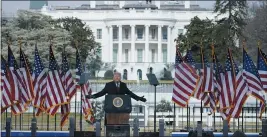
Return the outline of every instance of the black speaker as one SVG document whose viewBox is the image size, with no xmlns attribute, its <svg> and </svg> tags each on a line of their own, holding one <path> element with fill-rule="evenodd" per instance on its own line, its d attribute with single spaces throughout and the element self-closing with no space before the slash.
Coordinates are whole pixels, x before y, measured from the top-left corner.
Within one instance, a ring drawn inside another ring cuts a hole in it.
<svg viewBox="0 0 267 137">
<path fill-rule="evenodd" d="M 159 137 L 159 132 L 139 132 L 139 137 Z"/>
<path fill-rule="evenodd" d="M 106 137 L 130 137 L 130 125 L 128 124 L 125 124 L 121 125 L 106 125 Z"/>
<path fill-rule="evenodd" d="M 235 131 L 233 135 L 231 136 L 234 137 L 247 137 L 244 132 L 240 131 Z"/>
<path fill-rule="evenodd" d="M 96 133 L 93 131 L 74 131 L 74 137 L 96 137 Z"/>
</svg>

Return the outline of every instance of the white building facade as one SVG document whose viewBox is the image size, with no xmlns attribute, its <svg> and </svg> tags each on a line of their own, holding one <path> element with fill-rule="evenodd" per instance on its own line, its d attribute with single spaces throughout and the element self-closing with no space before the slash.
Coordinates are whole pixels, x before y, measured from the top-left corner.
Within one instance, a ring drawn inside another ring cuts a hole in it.
<svg viewBox="0 0 267 137">
<path fill-rule="evenodd" d="M 175 60 L 176 42 L 174 41 L 180 33 L 185 33 L 185 25 L 188 25 L 193 17 L 197 16 L 202 19 L 208 18 L 210 19 L 214 19 L 215 15 L 212 10 L 209 10 L 201 8 L 197 5 L 192 5 L 189 1 L 181 2 L 167 2 L 153 1 L 152 3 L 140 2 L 129 4 L 125 1 L 114 2 L 110 1 L 103 4 L 99 4 L 95 1 L 90 1 L 90 4 L 75 8 L 67 7 L 58 7 L 44 6 L 41 11 L 43 14 L 52 16 L 53 18 L 76 17 L 80 19 L 87 24 L 94 33 L 96 41 L 100 43 L 102 47 L 100 56 L 105 64 L 114 64 L 113 70 L 120 72 L 124 75 L 124 79 L 131 80 L 147 80 L 146 73 L 148 73 L 150 67 L 158 77 L 167 64 L 173 64 Z M 107 69 L 103 69 L 97 75 L 102 78 Z M 171 70 L 173 75 L 175 70 Z"/>
</svg>

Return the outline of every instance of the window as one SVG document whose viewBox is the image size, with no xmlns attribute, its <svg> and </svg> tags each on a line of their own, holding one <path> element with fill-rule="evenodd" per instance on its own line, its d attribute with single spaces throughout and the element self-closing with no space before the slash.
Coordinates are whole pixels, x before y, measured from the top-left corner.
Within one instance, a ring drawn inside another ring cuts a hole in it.
<svg viewBox="0 0 267 137">
<path fill-rule="evenodd" d="M 153 68 L 151 66 L 149 69 L 149 73 L 152 74 L 153 72 Z"/>
<path fill-rule="evenodd" d="M 139 80 L 142 80 L 142 70 L 138 69 L 137 72 L 137 73 Z"/>
<path fill-rule="evenodd" d="M 167 40 L 167 31 L 163 31 L 163 39 L 166 40 Z"/>
<path fill-rule="evenodd" d="M 118 37 L 118 29 L 117 28 L 113 28 L 113 39 L 116 39 L 117 41 Z"/>
<path fill-rule="evenodd" d="M 178 35 L 183 34 L 183 29 L 178 29 Z"/>
<path fill-rule="evenodd" d="M 125 39 L 129 39 L 129 29 L 127 28 L 125 28 Z"/>
<path fill-rule="evenodd" d="M 137 57 L 137 62 L 143 62 L 143 50 L 141 49 L 137 49 L 137 55 L 138 59 Z"/>
<path fill-rule="evenodd" d="M 99 58 L 102 59 L 102 49 L 98 49 L 100 50 L 96 52 L 98 53 L 96 53 Z"/>
<path fill-rule="evenodd" d="M 102 29 L 97 29 L 97 39 L 102 39 Z"/>
<path fill-rule="evenodd" d="M 129 54 L 128 49 L 125 49 L 125 62 L 127 62 L 128 64 L 129 58 Z"/>
<path fill-rule="evenodd" d="M 119 49 L 113 49 L 113 62 L 117 62 L 118 50 Z"/>
<path fill-rule="evenodd" d="M 139 39 L 143 39 L 143 29 L 141 28 L 137 28 L 137 38 Z"/>
<path fill-rule="evenodd" d="M 152 30 L 152 39 L 155 39 L 156 33 L 156 29 L 154 27 Z"/>
<path fill-rule="evenodd" d="M 167 49 L 162 49 L 163 58 L 163 62 L 167 63 Z"/>
<path fill-rule="evenodd" d="M 127 80 L 127 71 L 128 70 L 124 69 L 123 74 L 123 79 L 126 80 Z"/>
<path fill-rule="evenodd" d="M 152 54 L 151 58 L 152 57 L 151 61 L 154 63 L 155 61 L 155 49 L 152 49 L 151 54 L 152 52 L 151 56 Z"/>
</svg>

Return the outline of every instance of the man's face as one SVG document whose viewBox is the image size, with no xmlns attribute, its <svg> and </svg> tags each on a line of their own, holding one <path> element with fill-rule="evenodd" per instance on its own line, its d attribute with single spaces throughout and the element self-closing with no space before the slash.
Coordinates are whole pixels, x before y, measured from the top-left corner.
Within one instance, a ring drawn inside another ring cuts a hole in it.
<svg viewBox="0 0 267 137">
<path fill-rule="evenodd" d="M 113 80 L 117 82 L 121 80 L 121 78 L 119 74 L 115 73 L 113 79 Z"/>
</svg>

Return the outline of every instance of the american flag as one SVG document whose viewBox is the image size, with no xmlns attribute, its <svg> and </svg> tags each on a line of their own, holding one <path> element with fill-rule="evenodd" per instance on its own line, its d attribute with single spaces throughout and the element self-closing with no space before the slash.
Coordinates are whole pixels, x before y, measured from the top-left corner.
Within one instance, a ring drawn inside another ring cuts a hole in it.
<svg viewBox="0 0 267 137">
<path fill-rule="evenodd" d="M 264 90 L 265 90 L 266 93 L 267 91 L 267 59 L 265 59 L 263 55 L 264 55 L 264 54 L 260 48 L 258 50 L 258 65 L 257 65 L 260 78 L 261 82 L 262 85 Z"/>
<path fill-rule="evenodd" d="M 224 98 L 225 104 L 226 105 L 222 107 L 227 108 L 231 108 L 233 104 L 232 105 L 235 94 L 235 74 L 238 74 L 234 71 L 238 71 L 239 70 L 235 70 L 234 67 L 233 62 L 233 58 L 232 58 L 230 49 L 228 49 L 227 60 L 226 59 L 225 70 L 225 83 L 223 83 L 223 90 L 222 95 L 225 99 Z"/>
<path fill-rule="evenodd" d="M 33 101 L 33 105 L 36 109 L 35 110 L 35 116 L 39 116 L 41 112 L 45 111 L 44 106 L 44 102 L 46 90 L 46 77 L 47 75 L 45 71 L 44 66 L 42 63 L 41 59 L 39 55 L 37 45 L 35 46 L 34 61 L 34 65 L 33 76 L 32 76 L 34 87 L 34 91 L 35 97 Z"/>
<path fill-rule="evenodd" d="M 213 73 L 214 87 L 214 91 L 216 102 L 217 105 L 219 103 L 219 99 L 222 91 L 222 78 L 224 81 L 224 73 L 223 68 L 218 59 L 217 58 L 216 54 L 213 51 L 212 59 L 213 57 Z"/>
<path fill-rule="evenodd" d="M 201 71 L 204 78 L 203 84 L 202 87 L 202 92 L 213 92 L 214 90 L 213 77 L 213 73 L 212 68 L 208 62 L 208 61 L 204 55 L 202 49 L 201 50 L 201 56 L 202 64 L 201 62 L 202 66 Z"/>
<path fill-rule="evenodd" d="M 23 75 L 23 79 L 25 84 L 26 84 L 27 92 L 29 98 L 29 102 L 33 100 L 34 96 L 33 83 L 31 74 L 32 68 L 31 70 L 31 65 L 28 59 L 25 54 L 22 50 L 21 48 L 20 50 L 20 70 Z"/>
<path fill-rule="evenodd" d="M 21 102 L 18 104 L 13 105 L 11 109 L 13 112 L 13 113 L 17 114 L 22 113 L 22 112 L 27 110 L 30 104 L 34 97 L 33 84 L 32 78 L 30 72 L 30 66 L 29 62 L 21 48 L 20 46 L 20 68 L 18 74 L 19 74 L 19 78 L 18 76 L 20 82 L 19 82 L 21 94 Z"/>
<path fill-rule="evenodd" d="M 196 64 L 193 58 L 192 53 L 189 49 L 184 57 L 184 61 L 189 64 L 188 66 L 190 69 L 192 73 L 197 73 L 196 66 Z"/>
<path fill-rule="evenodd" d="M 80 81 L 80 77 L 82 73 L 82 69 L 80 57 L 78 50 L 77 48 L 76 51 L 76 71 L 75 69 L 76 73 L 75 79 L 77 83 Z"/>
<path fill-rule="evenodd" d="M 85 120 L 90 122 L 93 123 L 94 119 L 92 105 L 90 100 L 85 97 L 86 95 L 90 95 L 92 94 L 92 90 L 91 90 L 89 81 L 86 82 L 86 83 L 82 85 L 82 104 L 83 112 Z"/>
<path fill-rule="evenodd" d="M 260 76 L 257 69 L 252 60 L 247 53 L 243 47 L 243 66 L 244 72 L 243 74 L 248 85 L 249 93 L 257 99 L 260 100 L 260 119 L 265 108 L 265 100 L 261 91 L 263 91 L 262 85 L 260 80 Z"/>
<path fill-rule="evenodd" d="M 10 84 L 11 92 L 11 98 L 13 102 L 14 103 L 18 103 L 18 102 L 20 99 L 20 93 L 18 84 L 19 84 L 17 76 L 18 76 L 17 72 L 18 66 L 12 51 L 9 45 L 8 48 L 8 66 L 9 68 L 7 70 L 8 80 Z"/>
<path fill-rule="evenodd" d="M 235 88 L 235 95 L 232 104 L 233 107 L 231 109 L 227 109 L 226 113 L 228 114 L 228 120 L 230 123 L 230 118 L 238 118 L 241 112 L 243 106 L 248 97 L 248 88 L 247 84 L 244 79 L 242 71 L 239 71 L 239 69 L 237 65 L 234 60 L 233 58 L 232 60 L 232 66 L 234 70 L 233 72 L 235 77 L 234 76 L 235 80 L 234 86 Z"/>
<path fill-rule="evenodd" d="M 65 90 L 67 96 L 68 94 L 68 104 L 62 105 L 61 108 L 61 126 L 64 126 L 66 122 L 66 121 L 68 118 L 68 116 L 70 112 L 70 106 L 69 102 L 70 102 L 73 96 L 76 92 L 76 86 L 73 81 L 72 76 L 67 59 L 66 55 L 67 54 L 63 53 L 62 66 L 61 71 L 62 69 L 62 80 Z"/>
<path fill-rule="evenodd" d="M 190 68 L 186 70 L 190 70 L 191 73 L 195 74 L 199 77 L 199 81 L 197 83 L 196 88 L 193 93 L 194 97 L 198 99 L 203 101 L 204 102 L 204 106 L 208 106 L 210 101 L 209 97 L 207 93 L 203 93 L 202 90 L 202 86 L 204 79 L 203 81 L 203 77 L 200 73 L 200 77 L 198 76 L 196 66 L 195 60 L 193 59 L 192 52 L 189 50 L 188 49 L 186 56 L 185 54 L 184 61 L 189 64 L 191 65 L 188 65 L 189 67 Z"/>
<path fill-rule="evenodd" d="M 65 91 L 61 78 L 58 65 L 53 53 L 52 46 L 51 44 L 50 47 L 50 54 L 49 65 L 49 69 L 47 78 L 46 95 L 46 104 L 47 114 L 48 112 L 51 116 L 52 115 L 56 114 L 57 109 L 53 109 L 54 107 L 59 108 L 58 106 L 62 105 L 67 103 L 67 98 L 65 92 Z"/>
<path fill-rule="evenodd" d="M 202 87 L 204 78 L 201 74 L 195 91 L 193 96 L 198 99 L 202 101 L 203 103 L 204 101 L 204 106 L 208 106 L 210 103 L 210 98 L 207 92 L 202 92 Z"/>
<path fill-rule="evenodd" d="M 193 68 L 189 65 L 187 63 L 183 62 L 183 60 L 179 53 L 178 49 L 176 49 L 176 57 L 175 62 L 176 66 L 175 67 L 175 74 L 173 90 L 172 101 L 173 101 L 178 105 L 182 107 L 186 107 L 191 96 L 193 95 L 194 91 L 196 88 L 198 80 L 198 76 L 197 74 L 192 72 L 192 70 Z"/>
<path fill-rule="evenodd" d="M 201 62 L 202 66 L 201 71 L 203 78 L 203 82 L 201 86 L 202 86 L 201 89 L 202 92 L 210 92 L 206 95 L 208 95 L 209 99 L 208 98 L 209 101 L 211 112 L 215 112 L 216 108 L 216 101 L 214 91 L 214 87 L 213 74 L 213 70 L 209 63 L 208 62 L 207 58 L 204 56 L 203 51 L 201 48 L 201 56 L 202 64 Z"/>
<path fill-rule="evenodd" d="M 2 94 L 1 107 L 1 113 L 3 113 L 6 109 L 12 105 L 12 99 L 10 98 L 11 96 L 11 88 L 8 80 L 7 79 L 8 75 L 7 77 L 7 63 L 5 59 L 4 59 L 2 55 L 1 58 L 1 90 Z"/>
<path fill-rule="evenodd" d="M 27 89 L 25 84 L 23 80 L 23 76 L 19 68 L 12 51 L 10 47 L 8 45 L 8 62 L 9 70 L 6 72 L 10 73 L 8 75 L 9 82 L 11 86 L 11 94 L 13 98 L 13 105 L 12 103 L 11 110 L 12 114 L 16 115 L 20 114 L 24 112 L 29 108 L 27 108 L 29 101 L 27 95 L 24 95 L 27 93 Z"/>
<path fill-rule="evenodd" d="M 77 90 L 79 89 L 81 91 L 82 97 L 82 108 L 85 120 L 90 121 L 92 124 L 94 119 L 93 114 L 91 102 L 89 99 L 85 98 L 85 95 L 90 95 L 92 92 L 92 90 L 91 90 L 89 81 L 86 82 L 86 83 L 81 86 L 77 84 Z M 79 82 L 80 81 L 80 77 L 83 72 L 81 63 L 80 56 L 77 48 L 76 53 L 76 82 Z"/>
</svg>

